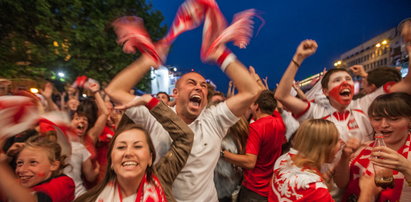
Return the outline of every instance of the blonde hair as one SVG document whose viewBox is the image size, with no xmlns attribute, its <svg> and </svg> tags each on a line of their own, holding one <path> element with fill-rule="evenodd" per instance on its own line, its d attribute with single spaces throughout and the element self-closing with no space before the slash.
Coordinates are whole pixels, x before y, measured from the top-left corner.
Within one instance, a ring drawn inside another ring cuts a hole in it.
<svg viewBox="0 0 411 202">
<path fill-rule="evenodd" d="M 46 136 L 44 135 L 36 135 L 29 138 L 25 143 L 24 148 L 29 148 L 27 147 L 36 148 L 40 148 L 46 150 L 48 154 L 48 159 L 51 163 L 57 161 L 59 161 L 59 166 L 57 170 L 52 172 L 52 177 L 54 177 L 58 176 L 62 174 L 63 170 L 67 165 L 66 160 L 67 156 L 66 155 L 62 155 L 62 149 L 60 145 L 54 140 L 52 140 L 56 137 L 53 137 L 50 132 L 50 134 Z"/>
<path fill-rule="evenodd" d="M 326 163 L 332 150 L 339 141 L 339 133 L 337 129 L 333 123 L 327 120 L 319 119 L 310 119 L 312 120 L 307 120 L 302 123 L 297 131 L 293 140 L 293 148 L 299 152 L 292 159 L 295 165 L 299 167 L 307 167 L 315 169 L 320 169 L 322 164 Z"/>
</svg>

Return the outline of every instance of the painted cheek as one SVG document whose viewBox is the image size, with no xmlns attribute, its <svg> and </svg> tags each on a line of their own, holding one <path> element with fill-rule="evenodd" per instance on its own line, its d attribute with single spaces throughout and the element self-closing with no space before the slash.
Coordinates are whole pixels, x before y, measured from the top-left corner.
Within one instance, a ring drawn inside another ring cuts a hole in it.
<svg viewBox="0 0 411 202">
<path fill-rule="evenodd" d="M 340 90 L 344 87 L 349 87 L 349 88 L 351 92 L 352 93 L 354 89 L 353 85 L 351 85 L 347 82 L 342 82 L 341 84 L 333 88 L 330 92 L 330 96 L 334 98 L 337 102 L 343 105 L 349 105 L 351 101 L 351 99 L 343 99 L 343 98 L 340 94 Z"/>
<path fill-rule="evenodd" d="M 36 174 L 37 176 L 42 178 L 46 176 L 46 174 L 42 172 Z"/>
</svg>

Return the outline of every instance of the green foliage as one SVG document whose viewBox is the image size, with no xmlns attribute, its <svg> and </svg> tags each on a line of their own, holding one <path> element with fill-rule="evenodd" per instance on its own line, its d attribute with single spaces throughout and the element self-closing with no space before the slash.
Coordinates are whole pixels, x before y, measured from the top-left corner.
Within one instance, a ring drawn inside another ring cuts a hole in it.
<svg viewBox="0 0 411 202">
<path fill-rule="evenodd" d="M 70 81 L 74 80 L 76 76 L 85 75 L 103 82 L 111 80 L 115 74 L 132 62 L 139 55 L 128 55 L 123 53 L 120 46 L 116 44 L 116 37 L 111 27 L 111 22 L 118 17 L 126 15 L 135 15 L 143 18 L 147 29 L 154 41 L 160 39 L 168 29 L 160 24 L 164 18 L 159 11 L 153 10 L 152 6 L 143 0 L 73 0 L 69 1 L 63 0 L 0 0 L 0 76 L 10 78 L 22 77 L 37 78 L 50 78 L 58 71 L 64 71 Z M 143 90 L 147 90 L 148 76 L 137 86 Z"/>
</svg>

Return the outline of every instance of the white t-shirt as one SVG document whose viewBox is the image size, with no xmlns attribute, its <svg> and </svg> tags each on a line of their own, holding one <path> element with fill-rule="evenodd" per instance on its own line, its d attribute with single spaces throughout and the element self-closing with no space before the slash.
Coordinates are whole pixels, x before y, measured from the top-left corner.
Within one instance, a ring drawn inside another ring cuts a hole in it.
<svg viewBox="0 0 411 202">
<path fill-rule="evenodd" d="M 308 102 L 308 106 L 305 112 L 297 118 L 300 122 L 309 119 L 325 119 L 333 122 L 336 126 L 340 133 L 341 140 L 347 141 L 350 136 L 359 138 L 363 142 L 368 141 L 373 139 L 372 134 L 373 130 L 370 124 L 369 119 L 367 114 L 368 108 L 374 99 L 378 96 L 385 93 L 383 86 L 373 92 L 359 99 L 352 101 L 343 113 L 338 113 L 335 108 L 331 107 L 325 107 L 321 105 L 314 103 Z"/>
<path fill-rule="evenodd" d="M 85 147 L 82 143 L 73 141 L 71 143 L 72 153 L 70 157 L 70 165 L 65 168 L 64 171 L 65 174 L 72 178 L 75 184 L 75 198 L 83 194 L 87 191 L 83 184 L 82 177 L 81 179 L 82 170 L 82 166 L 83 162 L 87 160 L 91 155 L 90 153 Z"/>
<path fill-rule="evenodd" d="M 300 124 L 292 115 L 291 113 L 285 110 L 283 110 L 281 114 L 281 116 L 286 127 L 286 132 L 285 136 L 288 142 L 290 139 L 295 131 L 299 128 Z"/>
<path fill-rule="evenodd" d="M 218 201 L 217 193 L 215 187 L 213 179 L 215 167 L 220 155 L 221 143 L 222 139 L 226 134 L 228 129 L 239 120 L 229 109 L 225 101 L 214 106 L 204 109 L 197 119 L 188 125 L 194 133 L 194 140 L 192 150 L 185 166 L 177 177 L 173 184 L 173 195 L 177 201 L 210 202 Z M 171 139 L 167 132 L 156 120 L 149 112 L 145 106 L 131 108 L 126 111 L 126 115 L 136 123 L 146 129 L 152 139 L 157 155 L 156 161 L 170 149 Z"/>
</svg>

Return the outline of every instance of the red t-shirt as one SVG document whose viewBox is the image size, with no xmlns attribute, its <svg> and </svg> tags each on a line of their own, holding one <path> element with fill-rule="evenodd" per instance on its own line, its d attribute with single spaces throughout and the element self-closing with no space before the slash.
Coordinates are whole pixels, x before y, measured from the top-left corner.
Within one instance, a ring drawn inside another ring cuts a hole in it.
<svg viewBox="0 0 411 202">
<path fill-rule="evenodd" d="M 246 146 L 246 153 L 257 155 L 257 160 L 254 169 L 248 170 L 244 170 L 244 175 L 243 186 L 265 197 L 268 197 L 270 180 L 272 175 L 272 170 L 275 162 L 282 152 L 282 146 L 286 141 L 285 135 L 286 129 L 280 114 L 274 111 L 273 115 L 261 118 L 249 125 L 249 135 Z"/>
<path fill-rule="evenodd" d="M 70 202 L 74 200 L 75 194 L 75 185 L 73 180 L 69 177 L 65 175 L 61 175 L 54 178 L 52 178 L 37 185 L 31 188 L 32 190 L 37 192 L 39 196 L 40 195 L 45 195 L 49 197 L 53 202 Z"/>
</svg>

